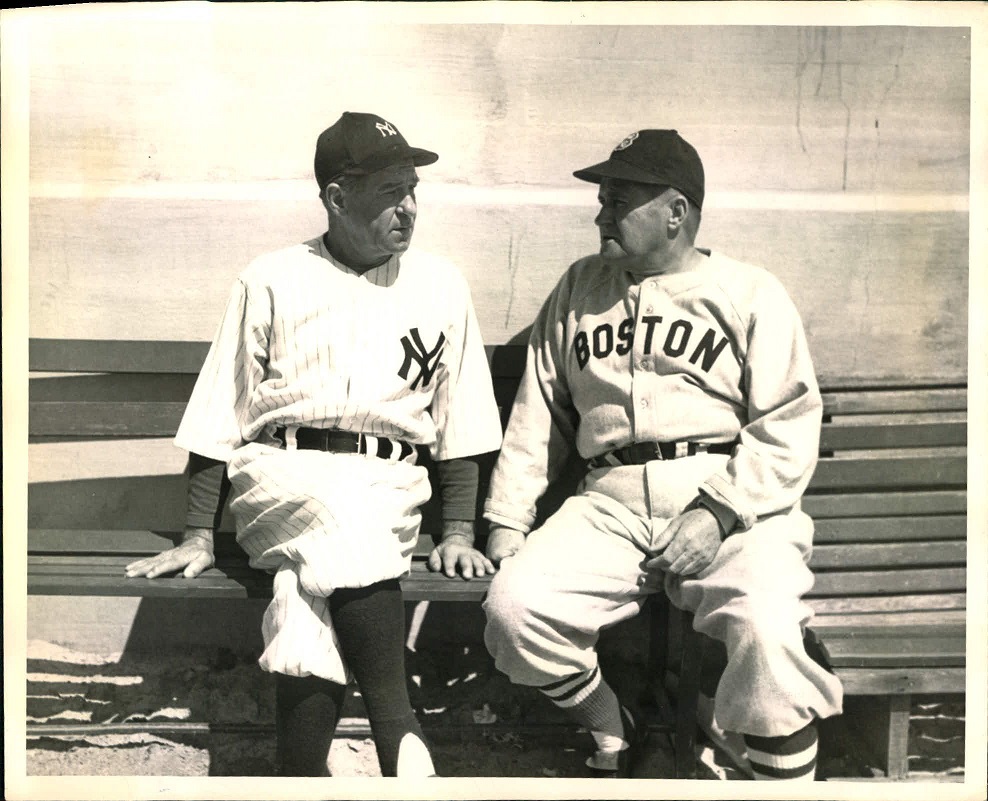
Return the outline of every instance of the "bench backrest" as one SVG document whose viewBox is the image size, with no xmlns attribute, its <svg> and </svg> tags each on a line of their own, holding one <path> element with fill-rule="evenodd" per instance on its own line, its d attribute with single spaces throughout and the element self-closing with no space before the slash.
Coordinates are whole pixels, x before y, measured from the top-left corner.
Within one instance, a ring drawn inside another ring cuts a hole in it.
<svg viewBox="0 0 988 801">
<path fill-rule="evenodd" d="M 821 609 L 881 610 L 895 608 L 904 594 L 912 604 L 919 595 L 929 608 L 963 608 L 966 554 L 966 386 L 891 387 L 860 386 L 824 388 L 825 417 L 821 437 L 821 459 L 803 504 L 816 523 L 816 544 L 812 564 L 817 577 L 813 604 Z M 42 443 L 96 440 L 171 438 L 174 434 L 209 345 L 199 342 L 148 342 L 33 339 L 30 343 L 29 442 Z M 144 504 L 153 512 L 150 526 L 137 526 L 133 520 L 103 520 L 105 529 L 157 528 L 176 531 L 184 508 L 184 483 L 181 475 L 151 475 L 130 480 L 114 491 L 114 480 L 67 482 L 61 502 L 71 504 L 72 494 L 91 496 L 94 492 L 107 492 L 107 509 Z M 498 402 L 506 419 L 524 364 L 523 347 L 505 345 L 487 348 Z M 29 526 L 46 528 L 52 505 L 50 487 L 33 486 L 29 488 Z M 569 492 L 578 472 L 577 465 L 546 499 L 543 506 L 550 509 Z M 435 508 L 426 510 L 425 531 L 436 528 Z"/>
<path fill-rule="evenodd" d="M 826 415 L 822 433 L 821 459 L 802 506 L 815 520 L 815 544 L 811 565 L 816 576 L 811 603 L 819 613 L 842 613 L 844 626 L 857 614 L 878 614 L 899 611 L 963 610 L 966 605 L 966 389 L 960 386 L 899 389 L 862 389 L 824 394 Z"/>
</svg>

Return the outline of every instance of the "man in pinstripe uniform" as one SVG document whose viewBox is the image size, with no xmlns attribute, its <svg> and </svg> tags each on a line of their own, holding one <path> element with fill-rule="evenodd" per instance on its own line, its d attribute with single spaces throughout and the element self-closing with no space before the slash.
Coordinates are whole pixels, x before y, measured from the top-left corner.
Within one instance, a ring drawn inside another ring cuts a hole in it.
<svg viewBox="0 0 988 801">
<path fill-rule="evenodd" d="M 417 448 L 428 448 L 437 464 L 444 519 L 442 540 L 429 556 L 429 568 L 468 578 L 495 570 L 472 545 L 478 466 L 469 458 L 499 448 L 501 428 L 484 351 L 467 284 L 454 266 L 436 257 L 409 250 L 416 217 L 416 168 L 436 162 L 437 154 L 410 146 L 393 125 L 377 115 L 348 112 L 317 138 L 314 169 L 329 227 L 322 237 L 259 257 L 239 276 L 174 441 L 189 452 L 189 507 L 182 545 L 128 566 L 127 575 L 152 577 L 179 569 L 192 578 L 213 564 L 212 531 L 223 505 L 227 475 L 238 539 L 254 567 L 274 572 L 274 597 L 264 616 L 262 668 L 276 674 L 278 697 L 278 758 L 281 775 L 326 775 L 326 760 L 349 678 L 356 678 L 366 704 L 383 776 L 432 776 L 435 770 L 407 694 L 404 665 L 404 609 L 398 580 L 407 572 L 418 534 L 421 506 L 432 494 L 426 469 L 416 464 Z"/>
</svg>

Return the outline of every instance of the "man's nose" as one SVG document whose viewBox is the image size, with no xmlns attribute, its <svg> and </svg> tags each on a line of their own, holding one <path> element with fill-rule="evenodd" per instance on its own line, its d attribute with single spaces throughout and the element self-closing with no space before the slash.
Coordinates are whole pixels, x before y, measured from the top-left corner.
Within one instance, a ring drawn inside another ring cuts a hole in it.
<svg viewBox="0 0 988 801">
<path fill-rule="evenodd" d="M 606 207 L 602 206 L 600 210 L 594 219 L 595 225 L 599 226 L 613 221 L 613 216 Z"/>
<path fill-rule="evenodd" d="M 417 212 L 417 205 L 414 196 L 410 193 L 404 197 L 398 207 L 398 211 L 408 217 L 414 217 Z"/>
</svg>

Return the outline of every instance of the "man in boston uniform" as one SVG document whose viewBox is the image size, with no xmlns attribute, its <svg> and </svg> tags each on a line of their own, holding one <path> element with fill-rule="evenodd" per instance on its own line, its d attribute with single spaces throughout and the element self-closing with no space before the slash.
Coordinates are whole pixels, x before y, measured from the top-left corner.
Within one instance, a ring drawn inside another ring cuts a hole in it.
<svg viewBox="0 0 988 801">
<path fill-rule="evenodd" d="M 191 578 L 213 564 L 213 529 L 223 505 L 226 472 L 238 540 L 253 567 L 273 572 L 273 598 L 264 616 L 261 668 L 276 674 L 278 761 L 281 775 L 327 775 L 327 757 L 350 677 L 355 678 L 365 702 L 383 776 L 432 776 L 435 769 L 408 697 L 404 661 L 404 608 L 398 579 L 407 573 L 421 523 L 419 508 L 432 494 L 426 467 L 416 464 L 417 448 L 428 448 L 437 465 L 444 518 L 442 540 L 429 556 L 429 568 L 469 578 L 495 569 L 473 546 L 478 464 L 467 458 L 499 448 L 501 428 L 484 350 L 467 284 L 456 268 L 444 260 L 409 249 L 416 219 L 416 168 L 437 161 L 437 154 L 410 146 L 391 122 L 372 114 L 347 112 L 317 138 L 314 169 L 329 228 L 322 237 L 259 257 L 239 275 L 176 436 L 176 445 L 190 452 L 187 525 L 181 546 L 128 566 L 127 575 L 152 577 L 178 569 Z"/>
<path fill-rule="evenodd" d="M 641 130 L 626 137 L 604 162 L 573 173 L 579 179 L 598 184 L 600 252 L 577 261 L 564 274 L 534 320 L 524 374 L 484 506 L 491 525 L 487 554 L 499 567 L 486 601 L 486 642 L 499 668 L 514 682 L 536 687 L 592 733 L 597 749 L 587 763 L 595 775 L 628 776 L 641 741 L 634 719 L 600 674 L 595 648 L 600 630 L 636 615 L 648 594 L 665 590 L 675 606 L 694 612 L 694 628 L 725 643 L 729 660 L 715 693 L 715 720 L 722 728 L 742 734 L 757 778 L 813 778 L 816 761 L 816 719 L 840 713 L 843 693 L 838 680 L 806 656 L 801 635 L 812 610 L 800 599 L 811 587 L 812 522 L 798 506 L 817 458 L 822 405 L 800 318 L 782 285 L 767 271 L 694 246 L 704 195 L 704 174 L 699 155 L 675 130 Z M 576 494 L 534 532 L 535 503 L 574 450 L 588 470 Z"/>
</svg>

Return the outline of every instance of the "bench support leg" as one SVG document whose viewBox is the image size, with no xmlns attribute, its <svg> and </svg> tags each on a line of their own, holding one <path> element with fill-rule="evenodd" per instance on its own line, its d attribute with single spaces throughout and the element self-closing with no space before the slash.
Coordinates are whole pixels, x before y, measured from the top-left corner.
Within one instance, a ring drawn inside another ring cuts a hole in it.
<svg viewBox="0 0 988 801">
<path fill-rule="evenodd" d="M 673 726 L 672 704 L 670 704 L 665 682 L 669 657 L 669 646 L 670 604 L 664 595 L 652 595 L 646 601 L 648 618 L 649 636 L 647 671 L 648 685 L 646 689 L 648 703 L 654 704 L 662 723 L 671 733 Z"/>
<path fill-rule="evenodd" d="M 889 695 L 889 711 L 887 757 L 887 777 L 894 779 L 904 779 L 908 773 L 908 739 L 911 704 L 911 695 Z"/>
<path fill-rule="evenodd" d="M 676 778 L 696 778 L 697 772 L 695 749 L 696 741 L 697 715 L 702 649 L 702 639 L 692 628 L 692 614 L 673 608 L 681 634 L 681 654 L 678 681 L 677 703 L 676 707 L 675 760 Z"/>
</svg>

